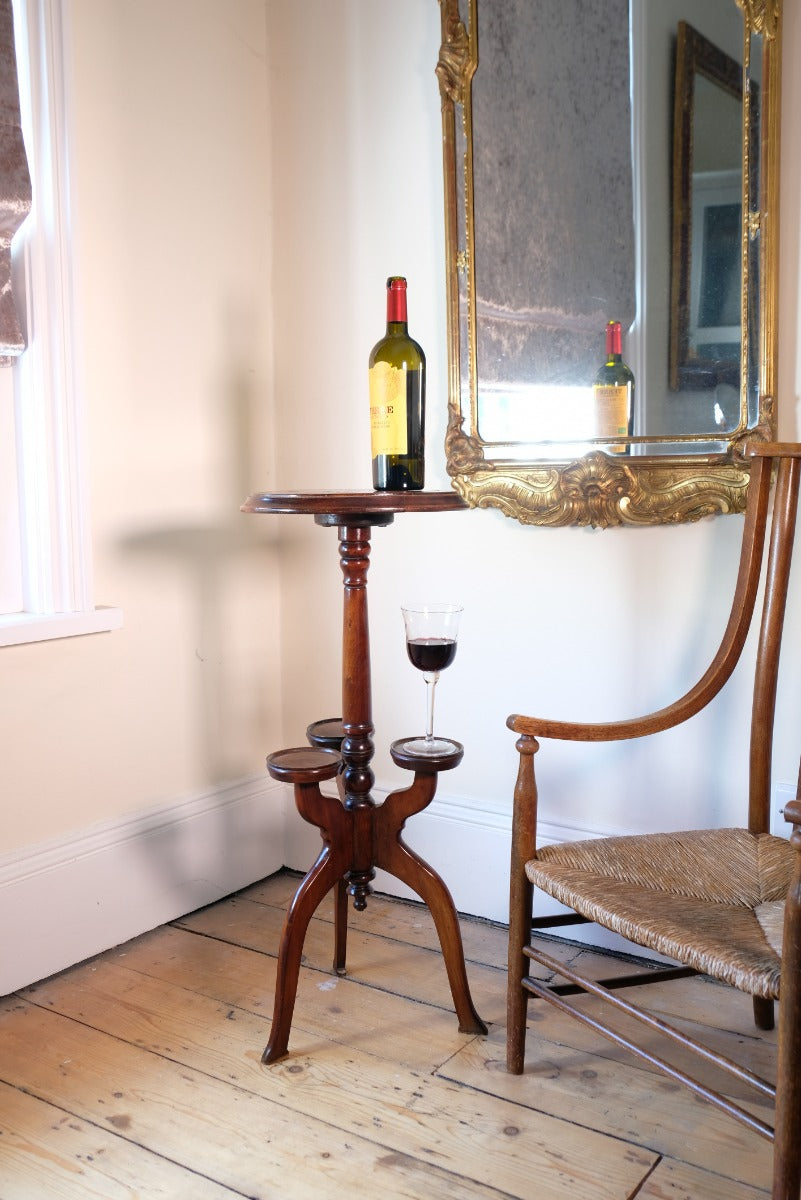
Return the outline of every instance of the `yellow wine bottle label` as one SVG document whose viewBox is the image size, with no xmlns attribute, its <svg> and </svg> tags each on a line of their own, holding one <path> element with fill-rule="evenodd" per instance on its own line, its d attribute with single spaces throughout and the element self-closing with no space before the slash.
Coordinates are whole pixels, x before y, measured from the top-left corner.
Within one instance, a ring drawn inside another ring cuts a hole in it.
<svg viewBox="0 0 801 1200">
<path fill-rule="evenodd" d="M 369 373 L 371 442 L 373 459 L 379 455 L 404 455 L 408 454 L 406 405 L 407 391 L 407 373 L 405 368 L 397 368 L 386 362 L 380 361 L 371 366 Z"/>
<path fill-rule="evenodd" d="M 610 438 L 618 436 L 627 436 L 629 412 L 629 385 L 614 385 L 594 384 L 593 391 L 595 422 L 595 436 L 601 438 Z M 614 452 L 622 452 L 625 447 L 621 445 L 613 445 L 608 448 Z"/>
</svg>

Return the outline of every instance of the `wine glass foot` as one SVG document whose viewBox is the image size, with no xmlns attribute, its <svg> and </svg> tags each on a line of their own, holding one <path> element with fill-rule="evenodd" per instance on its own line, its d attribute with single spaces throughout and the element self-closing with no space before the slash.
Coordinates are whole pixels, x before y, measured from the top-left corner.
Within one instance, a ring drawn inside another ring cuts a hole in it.
<svg viewBox="0 0 801 1200">
<path fill-rule="evenodd" d="M 450 739 L 437 736 L 430 738 L 420 736 L 414 738 L 406 739 L 404 744 L 407 752 L 414 755 L 425 756 L 439 756 L 453 753 L 461 748 L 460 744 Z"/>
</svg>

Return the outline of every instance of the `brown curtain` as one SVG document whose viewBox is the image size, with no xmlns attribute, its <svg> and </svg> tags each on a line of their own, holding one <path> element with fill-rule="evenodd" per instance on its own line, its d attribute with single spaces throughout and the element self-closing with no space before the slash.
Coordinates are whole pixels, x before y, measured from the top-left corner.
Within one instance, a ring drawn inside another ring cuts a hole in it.
<svg viewBox="0 0 801 1200">
<path fill-rule="evenodd" d="M 12 293 L 11 264 L 11 240 L 30 211 L 32 194 L 30 177 L 20 123 L 20 108 L 11 0 L 0 0 L 0 365 L 7 365 L 24 350 L 25 344 Z"/>
</svg>

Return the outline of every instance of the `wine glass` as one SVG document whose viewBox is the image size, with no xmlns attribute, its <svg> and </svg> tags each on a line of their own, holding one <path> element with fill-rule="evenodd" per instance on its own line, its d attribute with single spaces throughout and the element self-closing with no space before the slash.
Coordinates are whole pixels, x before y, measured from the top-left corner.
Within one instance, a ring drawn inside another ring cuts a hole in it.
<svg viewBox="0 0 801 1200">
<path fill-rule="evenodd" d="M 461 748 L 455 741 L 433 736 L 433 716 L 435 688 L 441 671 L 452 663 L 456 652 L 458 625 L 462 607 L 452 603 L 408 603 L 401 607 L 405 628 L 407 654 L 413 665 L 423 672 L 427 688 L 427 719 L 425 736 L 405 741 L 405 750 L 416 755 L 440 755 L 452 753 Z"/>
</svg>

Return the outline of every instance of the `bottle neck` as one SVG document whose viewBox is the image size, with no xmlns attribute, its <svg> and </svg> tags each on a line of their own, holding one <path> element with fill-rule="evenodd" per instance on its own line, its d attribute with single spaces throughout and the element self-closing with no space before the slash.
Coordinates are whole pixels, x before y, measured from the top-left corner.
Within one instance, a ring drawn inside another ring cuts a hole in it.
<svg viewBox="0 0 801 1200">
<path fill-rule="evenodd" d="M 607 361 L 621 361 L 622 357 L 622 341 L 621 326 L 620 322 L 613 321 L 608 323 L 606 327 L 606 355 Z"/>
<path fill-rule="evenodd" d="M 399 277 L 391 277 L 387 282 L 387 333 L 394 333 L 405 332 L 407 325 L 407 306 L 406 279 Z"/>
</svg>

